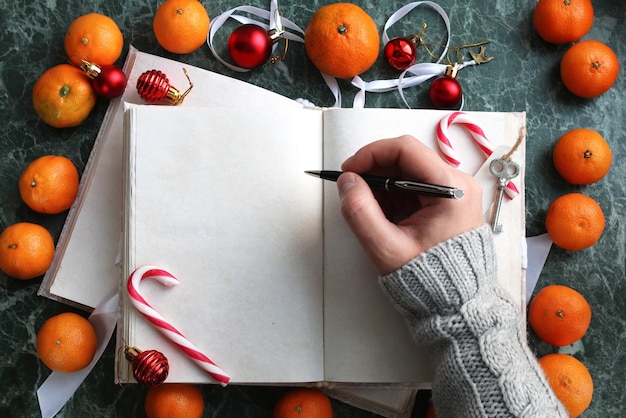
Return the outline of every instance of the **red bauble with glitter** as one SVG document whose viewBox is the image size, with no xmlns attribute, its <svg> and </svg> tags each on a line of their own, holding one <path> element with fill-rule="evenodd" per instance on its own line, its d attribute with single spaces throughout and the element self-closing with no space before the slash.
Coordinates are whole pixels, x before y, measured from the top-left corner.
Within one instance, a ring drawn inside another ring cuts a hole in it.
<svg viewBox="0 0 626 418">
<path fill-rule="evenodd" d="M 394 68 L 401 71 L 405 70 L 414 64 L 418 55 L 417 52 L 416 42 L 410 38 L 399 37 L 390 40 L 385 46 L 384 53 L 385 58 L 390 65 Z"/>
<path fill-rule="evenodd" d="M 228 50 L 234 63 L 240 67 L 247 69 L 254 69 L 264 64 L 270 59 L 273 42 L 270 33 L 258 25 L 254 24 L 245 24 L 240 26 L 232 32 L 228 40 Z"/>
<path fill-rule="evenodd" d="M 429 96 L 434 106 L 440 109 L 457 109 L 461 104 L 463 96 L 462 87 L 456 78 L 459 68 L 458 64 L 455 64 L 446 68 L 444 75 L 439 77 L 433 81 L 429 91 Z"/>
</svg>

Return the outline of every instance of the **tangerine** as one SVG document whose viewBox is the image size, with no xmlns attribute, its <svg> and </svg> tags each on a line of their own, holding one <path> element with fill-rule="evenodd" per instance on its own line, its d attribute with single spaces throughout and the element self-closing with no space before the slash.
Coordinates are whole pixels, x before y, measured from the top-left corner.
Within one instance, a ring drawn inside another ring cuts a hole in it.
<svg viewBox="0 0 626 418">
<path fill-rule="evenodd" d="M 328 75 L 339 78 L 351 78 L 369 69 L 375 62 L 379 54 L 380 42 L 377 26 L 372 18 L 362 9 L 358 6 L 350 3 L 335 3 L 323 6 L 316 11 L 311 18 L 305 31 L 305 47 L 307 54 L 318 70 Z"/>
<path fill-rule="evenodd" d="M 204 6 L 197 0 L 166 0 L 156 11 L 153 21 L 153 30 L 158 43 L 161 47 L 170 52 L 178 54 L 188 54 L 200 48 L 206 41 L 210 25 L 210 21 L 209 16 Z"/>
<path fill-rule="evenodd" d="M 88 77 L 82 70 L 69 64 L 60 64 L 49 69 L 43 73 L 33 86 L 32 99 L 35 110 L 44 122 L 53 127 L 60 128 L 78 126 L 88 117 L 96 102 L 96 94 Z"/>
<path fill-rule="evenodd" d="M 588 329 L 591 321 L 591 309 L 589 304 L 582 294 L 569 287 L 561 285 L 548 285 L 538 292 L 531 302 L 528 312 L 529 323 L 539 338 L 548 343 L 555 346 L 565 346 L 573 343 L 581 339 Z"/>
<path fill-rule="evenodd" d="M 570 131 L 561 136 L 554 147 L 553 154 L 553 162 L 557 171 L 567 182 L 579 185 L 587 185 L 598 181 L 604 177 L 609 171 L 612 161 L 612 153 L 609 146 L 602 136 L 596 131 L 589 129 L 579 128 Z"/>
<path fill-rule="evenodd" d="M 546 219 L 546 227 L 549 235 L 554 244 L 563 249 L 575 251 L 581 250 L 589 247 L 595 244 L 599 239 L 604 229 L 605 223 L 604 215 L 600 206 L 594 199 L 579 193 L 569 193 L 554 200 L 551 204 L 547 212 Z"/>
<path fill-rule="evenodd" d="M 93 360 L 97 347 L 97 338 L 95 330 L 91 323 L 80 315 L 70 312 L 65 312 L 50 318 L 44 322 L 37 335 L 37 353 L 42 362 L 49 368 L 54 371 L 69 373 L 83 369 Z"/>
<path fill-rule="evenodd" d="M 592 28 L 594 17 L 594 12 L 591 0 L 539 0 L 535 7 L 533 15 L 533 24 L 539 35 L 545 41 L 556 44 L 564 44 L 576 41 L 583 37 Z"/>
<path fill-rule="evenodd" d="M 543 370 L 546 377 L 557 398 L 559 399 L 571 417 L 576 417 L 583 413 L 591 403 L 593 394 L 593 382 L 592 377 L 587 368 L 583 363 L 570 355 L 555 353 L 543 356 L 538 361 Z"/>
<path fill-rule="evenodd" d="M 53 155 L 47 155 L 38 158 L 30 163 L 22 173 L 18 181 L 20 194 L 25 203 L 34 211 L 47 214 L 57 214 L 69 209 L 78 194 L 79 184 L 79 172 L 71 160 L 63 156 Z"/>
<path fill-rule="evenodd" d="M 197 385 L 184 383 L 166 383 L 150 387 L 147 393 L 144 404 L 146 415 L 150 418 L 167 418 L 171 417 L 184 418 L 198 418 L 202 417 L 204 408 L 204 399 L 201 390 Z"/>
<path fill-rule="evenodd" d="M 54 255 L 54 241 L 49 231 L 41 225 L 27 222 L 18 222 L 6 228 L 0 235 L 0 269 L 7 275 L 20 280 L 29 280 L 43 275 L 49 268 Z"/>
<path fill-rule="evenodd" d="M 560 67 L 561 78 L 565 86 L 572 94 L 584 98 L 594 98 L 604 93 L 610 89 L 617 79 L 620 66 L 618 58 L 612 49 L 604 43 L 594 40 L 587 40 L 576 43 L 566 51 L 561 60 Z"/>
<path fill-rule="evenodd" d="M 327 395 L 318 390 L 310 388 L 298 388 L 287 391 L 280 397 L 275 406 L 273 413 L 273 418 L 332 418 L 333 415 L 331 402 Z"/>
<path fill-rule="evenodd" d="M 114 20 L 105 15 L 97 13 L 90 13 L 78 17 L 71 23 L 66 32 L 64 41 L 65 49 L 68 59 L 76 66 L 80 66 L 83 59 L 101 66 L 113 64 L 121 55 L 123 48 L 124 41 L 122 33 Z"/>
</svg>

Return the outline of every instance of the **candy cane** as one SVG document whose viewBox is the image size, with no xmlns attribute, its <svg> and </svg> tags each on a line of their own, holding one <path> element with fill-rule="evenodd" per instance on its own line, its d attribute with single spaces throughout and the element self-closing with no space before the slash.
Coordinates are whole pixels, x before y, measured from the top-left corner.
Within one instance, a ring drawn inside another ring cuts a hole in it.
<svg viewBox="0 0 626 418">
<path fill-rule="evenodd" d="M 172 325 L 150 306 L 138 291 L 140 281 L 144 279 L 155 279 L 165 286 L 170 287 L 179 283 L 178 279 L 168 272 L 157 267 L 151 266 L 145 266 L 137 269 L 132 273 L 127 282 L 127 288 L 130 300 L 135 309 L 139 312 L 163 334 L 167 338 L 172 342 L 202 369 L 223 386 L 226 386 L 230 380 L 229 376 L 211 360 L 201 352 Z"/>
<path fill-rule="evenodd" d="M 460 163 L 459 158 L 456 152 L 453 148 L 449 138 L 448 131 L 449 126 L 455 123 L 459 124 L 466 128 L 484 154 L 488 157 L 493 153 L 494 148 L 482 129 L 467 113 L 457 111 L 449 114 L 442 118 L 437 127 L 436 133 L 438 141 L 437 141 L 439 148 L 447 162 L 454 167 L 458 167 Z M 519 195 L 519 191 L 513 182 L 509 182 L 505 189 L 505 193 L 509 199 L 513 199 Z"/>
</svg>

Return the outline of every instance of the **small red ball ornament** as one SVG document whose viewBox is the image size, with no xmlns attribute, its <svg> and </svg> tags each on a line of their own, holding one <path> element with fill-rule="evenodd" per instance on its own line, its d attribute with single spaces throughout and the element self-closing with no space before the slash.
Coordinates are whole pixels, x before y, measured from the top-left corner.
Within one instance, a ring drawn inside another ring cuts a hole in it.
<svg viewBox="0 0 626 418">
<path fill-rule="evenodd" d="M 240 26 L 232 32 L 228 40 L 228 50 L 232 60 L 238 66 L 247 69 L 253 69 L 259 67 L 267 62 L 270 58 L 273 46 L 282 36 L 283 32 L 275 30 L 267 31 L 259 25 L 253 24 L 245 24 Z"/>
<path fill-rule="evenodd" d="M 99 66 L 84 60 L 82 61 L 81 68 L 92 80 L 92 84 L 95 91 L 100 96 L 111 99 L 120 96 L 124 91 L 127 85 L 127 80 L 123 71 L 114 65 L 109 65 Z"/>
<path fill-rule="evenodd" d="M 189 87 L 182 95 L 179 90 L 170 85 L 167 75 L 160 71 L 153 69 L 141 74 L 137 81 L 136 88 L 141 98 L 149 102 L 155 103 L 162 101 L 166 101 L 171 104 L 176 105 L 182 103 L 187 94 L 191 91 L 193 85 L 186 70 L 183 70 L 189 82 Z"/>
<path fill-rule="evenodd" d="M 405 70 L 415 63 L 418 54 L 415 40 L 412 38 L 399 37 L 390 40 L 385 46 L 384 53 L 385 58 L 390 65 L 394 68 L 401 71 Z"/>
<path fill-rule="evenodd" d="M 135 347 L 126 347 L 124 351 L 126 359 L 131 363 L 133 375 L 137 382 L 150 387 L 163 383 L 167 378 L 169 371 L 169 364 L 167 359 L 160 351 L 152 350 L 142 351 Z"/>
<path fill-rule="evenodd" d="M 459 107 L 461 103 L 463 95 L 462 88 L 456 77 L 458 72 L 458 68 L 456 64 L 453 66 L 448 66 L 444 75 L 439 77 L 433 81 L 429 91 L 429 97 L 434 106 L 440 109 L 455 109 Z"/>
</svg>

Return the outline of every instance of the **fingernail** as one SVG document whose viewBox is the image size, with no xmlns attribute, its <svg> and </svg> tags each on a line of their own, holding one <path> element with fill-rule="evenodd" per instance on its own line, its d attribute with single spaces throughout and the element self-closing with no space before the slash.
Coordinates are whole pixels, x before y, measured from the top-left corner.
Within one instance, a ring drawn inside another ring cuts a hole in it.
<svg viewBox="0 0 626 418">
<path fill-rule="evenodd" d="M 356 180 L 356 176 L 352 173 L 345 173 L 338 178 L 337 184 L 339 195 L 342 196 L 351 188 L 354 186 Z"/>
</svg>

